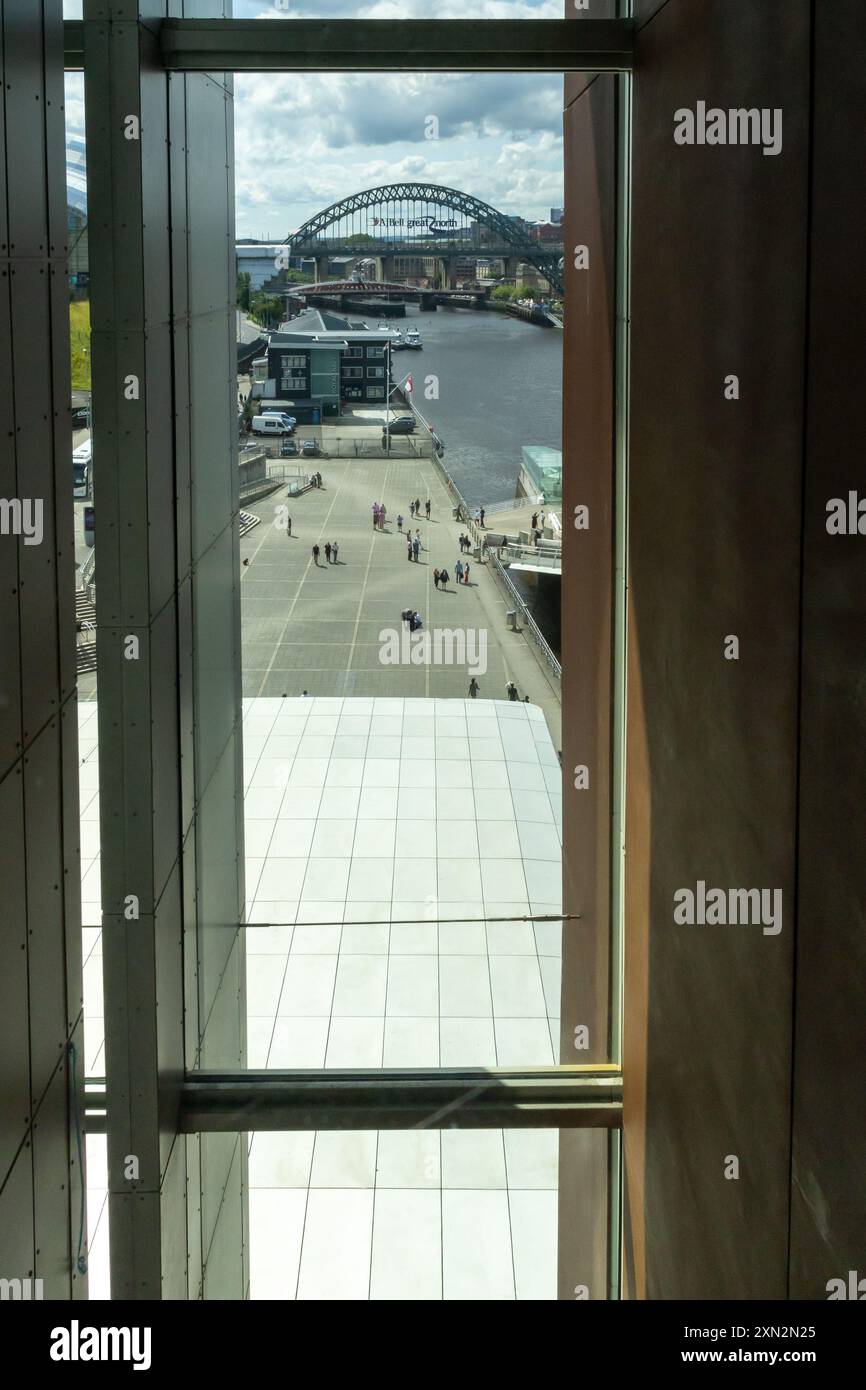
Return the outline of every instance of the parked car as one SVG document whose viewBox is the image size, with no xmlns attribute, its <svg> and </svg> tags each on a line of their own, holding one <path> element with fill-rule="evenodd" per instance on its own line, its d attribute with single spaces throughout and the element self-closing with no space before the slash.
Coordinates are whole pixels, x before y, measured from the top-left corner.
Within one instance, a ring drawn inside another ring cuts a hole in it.
<svg viewBox="0 0 866 1390">
<path fill-rule="evenodd" d="M 302 451 L 303 456 L 315 456 L 319 454 L 319 447 L 317 442 L 313 439 L 303 440 Z"/>
<path fill-rule="evenodd" d="M 292 457 L 299 455 L 299 450 L 297 442 L 290 437 L 284 436 L 281 441 L 280 450 L 280 457 Z"/>
<path fill-rule="evenodd" d="M 383 425 L 383 433 L 395 435 L 406 435 L 414 433 L 416 429 L 416 422 L 413 416 L 400 417 Z"/>
</svg>

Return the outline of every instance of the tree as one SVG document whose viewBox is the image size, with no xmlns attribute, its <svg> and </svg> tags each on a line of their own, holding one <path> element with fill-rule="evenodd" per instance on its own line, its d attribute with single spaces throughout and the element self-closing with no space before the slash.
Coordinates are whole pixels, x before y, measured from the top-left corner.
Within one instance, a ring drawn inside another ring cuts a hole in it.
<svg viewBox="0 0 866 1390">
<path fill-rule="evenodd" d="M 237 275 L 237 304 L 244 312 L 249 312 L 250 308 L 251 292 L 251 277 L 249 272 L 239 272 Z"/>
</svg>

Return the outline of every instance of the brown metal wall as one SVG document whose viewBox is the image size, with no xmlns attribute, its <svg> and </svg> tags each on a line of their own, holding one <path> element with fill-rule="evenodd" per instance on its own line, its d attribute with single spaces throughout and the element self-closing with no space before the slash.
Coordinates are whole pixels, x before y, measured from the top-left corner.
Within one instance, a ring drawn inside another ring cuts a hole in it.
<svg viewBox="0 0 866 1390">
<path fill-rule="evenodd" d="M 642 0 L 634 90 L 629 471 L 629 587 L 625 940 L 626 1264 L 627 1296 L 709 1298 L 823 1297 L 827 1280 L 862 1266 L 864 887 L 862 842 L 863 730 L 863 539 L 826 534 L 825 502 L 857 487 L 860 440 L 853 438 L 863 361 L 864 282 L 856 238 L 863 224 L 856 116 L 863 109 L 864 8 L 853 0 L 829 7 L 798 0 Z M 607 529 L 567 543 L 564 570 L 564 765 L 608 759 L 613 448 L 611 394 L 612 263 L 606 252 L 582 281 L 569 272 L 565 372 L 565 509 L 594 497 Z M 585 919 L 566 933 L 562 1040 L 593 1001 L 598 1006 L 610 878 L 605 854 L 610 796 L 600 782 L 591 797 L 573 793 L 565 817 L 566 905 Z M 570 84 L 566 109 L 567 245 L 611 232 L 616 144 L 608 78 Z M 782 108 L 783 150 L 773 158 L 750 146 L 680 147 L 673 140 L 675 111 L 702 101 L 722 107 Z M 771 937 L 758 926 L 678 926 L 673 919 L 674 893 L 703 879 L 712 887 L 782 889 L 783 929 Z M 561 1297 L 570 1297 L 568 1251 L 585 1249 L 588 1159 L 563 1146 Z M 725 376 L 739 376 L 740 400 L 725 400 Z M 725 638 L 740 638 L 739 661 L 724 660 Z M 739 1160 L 739 1179 L 724 1176 L 731 1156 Z"/>
<path fill-rule="evenodd" d="M 799 864 L 790 1293 L 795 1298 L 826 1298 L 826 1283 L 853 1270 L 866 1275 L 866 1237 L 864 1099 L 866 1095 L 866 861 L 863 802 L 866 772 L 864 657 L 866 650 L 864 536 L 829 536 L 826 527 L 826 501 L 855 489 L 866 496 L 861 420 L 866 351 L 866 288 L 862 244 L 866 213 L 861 144 L 866 97 L 866 9 L 860 0 L 839 0 L 815 8 L 813 151 L 806 456 L 804 503 L 804 584 L 800 782 Z"/>
</svg>

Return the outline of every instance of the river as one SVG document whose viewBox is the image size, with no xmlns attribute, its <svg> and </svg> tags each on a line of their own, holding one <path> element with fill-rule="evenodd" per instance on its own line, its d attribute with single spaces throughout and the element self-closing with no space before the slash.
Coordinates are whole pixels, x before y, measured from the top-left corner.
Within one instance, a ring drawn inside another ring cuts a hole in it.
<svg viewBox="0 0 866 1390">
<path fill-rule="evenodd" d="M 562 333 L 557 329 L 544 329 L 496 311 L 441 308 L 433 313 L 408 306 L 406 320 L 395 321 L 402 329 L 419 328 L 425 344 L 422 353 L 398 353 L 394 360 L 394 375 L 398 380 L 411 369 L 414 379 L 414 402 L 445 443 L 444 463 L 469 505 L 488 505 L 514 497 L 523 444 L 536 444 L 561 449 Z M 424 382 L 432 375 L 438 379 L 438 399 L 427 399 Z"/>
</svg>

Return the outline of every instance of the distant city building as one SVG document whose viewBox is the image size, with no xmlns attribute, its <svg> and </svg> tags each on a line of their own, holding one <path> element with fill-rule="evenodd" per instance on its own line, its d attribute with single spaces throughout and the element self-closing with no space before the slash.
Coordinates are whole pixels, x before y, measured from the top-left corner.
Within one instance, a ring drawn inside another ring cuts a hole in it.
<svg viewBox="0 0 866 1390">
<path fill-rule="evenodd" d="M 552 222 L 540 222 L 532 225 L 528 228 L 529 236 L 534 240 L 541 242 L 561 243 L 563 233 L 561 224 L 556 224 Z"/>
<path fill-rule="evenodd" d="M 67 203 L 67 241 L 68 249 L 67 262 L 70 284 L 75 289 L 86 290 L 89 285 L 89 269 L 87 215 L 85 210 Z"/>
</svg>

